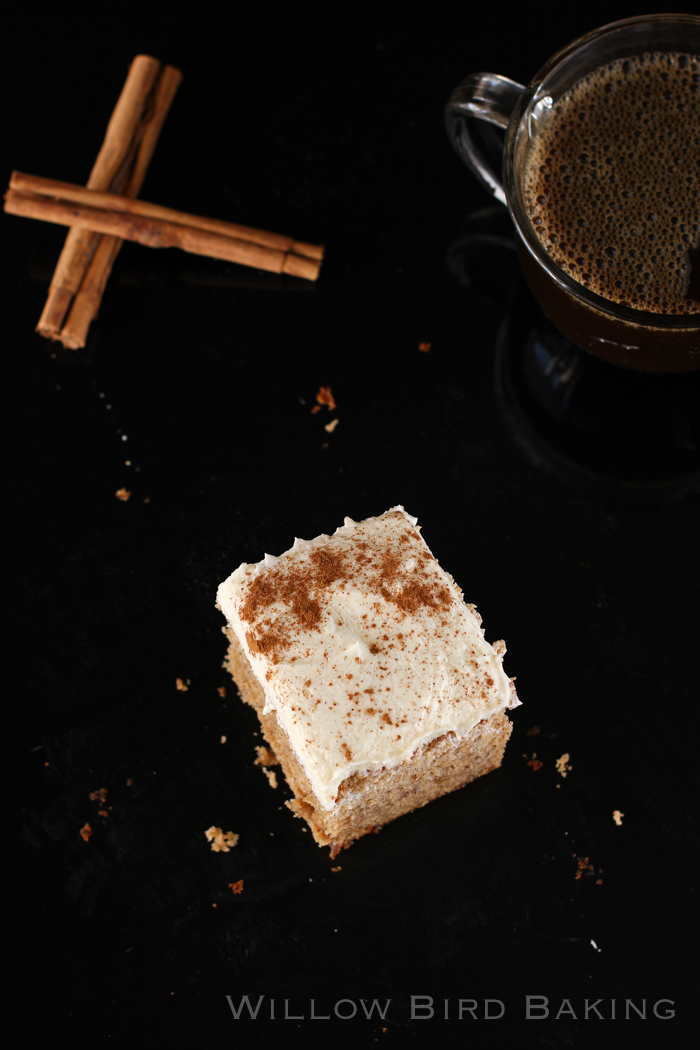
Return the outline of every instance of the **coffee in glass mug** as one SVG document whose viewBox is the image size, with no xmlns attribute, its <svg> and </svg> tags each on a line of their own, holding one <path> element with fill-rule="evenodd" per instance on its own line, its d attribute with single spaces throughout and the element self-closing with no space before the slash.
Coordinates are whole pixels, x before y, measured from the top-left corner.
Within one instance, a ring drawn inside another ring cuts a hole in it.
<svg viewBox="0 0 700 1050">
<path fill-rule="evenodd" d="M 568 46 L 544 67 L 527 88 L 491 74 L 473 74 L 455 90 L 446 111 L 446 123 L 456 149 L 476 175 L 509 207 L 517 232 L 518 248 L 526 279 L 545 313 L 575 344 L 617 364 L 642 370 L 679 371 L 700 368 L 700 19 L 694 16 L 662 15 L 627 20 L 599 29 Z M 465 119 L 471 116 L 506 128 L 502 181 L 473 142 Z"/>
</svg>

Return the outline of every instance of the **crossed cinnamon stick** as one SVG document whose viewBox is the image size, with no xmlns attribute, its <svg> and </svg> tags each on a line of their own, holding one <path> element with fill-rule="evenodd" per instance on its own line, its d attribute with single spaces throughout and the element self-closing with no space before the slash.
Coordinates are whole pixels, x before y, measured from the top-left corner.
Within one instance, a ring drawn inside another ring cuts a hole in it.
<svg viewBox="0 0 700 1050">
<path fill-rule="evenodd" d="M 107 129 L 106 136 L 86 187 L 13 172 L 3 208 L 8 213 L 71 226 L 55 271 L 37 331 L 73 350 L 84 346 L 89 326 L 96 315 L 116 254 L 125 238 L 152 247 L 178 247 L 188 252 L 218 258 L 270 271 L 314 280 L 318 277 L 324 248 L 253 228 L 188 214 L 136 199 L 166 116 L 181 79 L 180 72 L 148 56 L 136 56 Z"/>
</svg>

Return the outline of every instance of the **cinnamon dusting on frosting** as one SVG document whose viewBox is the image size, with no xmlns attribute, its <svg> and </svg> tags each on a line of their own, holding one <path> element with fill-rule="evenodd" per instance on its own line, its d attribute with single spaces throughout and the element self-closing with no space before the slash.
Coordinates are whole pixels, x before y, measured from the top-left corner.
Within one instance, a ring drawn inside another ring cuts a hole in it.
<svg viewBox="0 0 700 1050">
<path fill-rule="evenodd" d="M 241 621 L 256 626 L 255 634 L 246 630 L 246 640 L 252 652 L 265 654 L 275 664 L 300 631 L 319 630 L 323 619 L 323 609 L 332 585 L 361 573 L 363 588 L 393 604 L 405 615 L 413 615 L 420 607 L 444 612 L 455 599 L 446 587 L 435 580 L 430 571 L 432 560 L 424 555 L 418 535 L 403 530 L 398 537 L 399 551 L 373 550 L 367 542 L 351 545 L 345 550 L 330 549 L 326 546 L 315 547 L 294 561 L 264 571 L 250 580 L 240 611 Z M 263 612 L 280 605 L 285 608 L 276 610 L 273 620 L 261 620 Z M 371 656 L 381 651 L 375 641 L 368 646 Z M 403 513 L 395 516 L 405 528 Z"/>
<path fill-rule="evenodd" d="M 264 619 L 254 635 L 247 630 L 246 639 L 251 651 L 267 654 L 274 664 L 278 662 L 281 654 L 292 643 L 292 636 L 300 630 L 318 630 L 322 617 L 322 594 L 331 584 L 347 575 L 346 560 L 341 553 L 319 548 L 311 551 L 304 561 L 277 567 L 275 573 L 267 572 L 253 578 L 248 585 L 246 596 L 240 611 L 241 619 L 253 625 L 259 624 L 263 613 L 279 603 L 287 607 L 272 620 Z"/>
</svg>

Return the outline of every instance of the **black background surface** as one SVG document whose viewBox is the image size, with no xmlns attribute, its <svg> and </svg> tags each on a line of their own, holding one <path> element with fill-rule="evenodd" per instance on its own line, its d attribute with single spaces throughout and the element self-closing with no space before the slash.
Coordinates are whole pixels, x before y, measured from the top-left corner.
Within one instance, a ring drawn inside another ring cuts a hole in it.
<svg viewBox="0 0 700 1050">
<path fill-rule="evenodd" d="M 328 253 L 317 285 L 126 243 L 118 259 L 86 354 L 71 359 L 33 333 L 65 231 L 15 217 L 2 217 L 4 360 L 9 365 L 7 511 L 13 525 L 8 606 L 20 634 L 10 651 L 22 684 L 6 693 L 6 754 L 11 757 L 10 914 L 22 932 L 10 952 L 26 1042 L 72 1040 L 75 1045 L 285 1046 L 299 1036 L 309 1045 L 370 1046 L 685 1047 L 699 1026 L 696 983 L 698 508 L 696 496 L 638 506 L 569 482 L 527 456 L 506 426 L 494 389 L 494 348 L 505 296 L 458 284 L 444 261 L 466 215 L 490 201 L 460 165 L 444 135 L 441 110 L 453 86 L 469 72 L 487 68 L 525 82 L 562 44 L 601 23 L 644 11 L 640 5 L 561 7 L 560 14 L 438 3 L 410 15 L 404 6 L 248 10 L 240 7 L 76 9 L 18 16 L 3 41 L 5 169 L 85 183 L 132 56 L 144 51 L 182 69 L 184 76 L 144 185 L 143 198 L 324 243 Z M 220 668 L 225 650 L 214 590 L 240 562 L 254 559 L 399 503 L 418 516 L 431 549 L 481 610 L 488 640 L 504 637 L 522 701 L 502 769 L 364 839 L 332 861 L 284 806 L 286 786 L 272 790 L 254 762 L 257 724 Z M 228 854 L 211 853 L 203 833 L 211 824 L 240 833 L 240 844 Z M 332 386 L 338 429 L 327 434 L 328 411 L 310 412 L 319 385 Z M 264 998 L 257 1020 L 234 1020 L 228 1004 L 246 995 Z M 548 996 L 550 1017 L 526 1021 L 525 995 Z M 411 996 L 433 996 L 434 1017 L 411 1020 Z M 364 1019 L 362 1000 L 392 1000 L 383 1021 Z M 648 1020 L 624 1019 L 624 999 L 647 1002 Z M 478 1000 L 477 1019 L 456 1020 L 458 998 Z M 675 1017 L 656 1021 L 651 1007 L 661 998 L 674 1001 Z M 355 1002 L 360 1017 L 341 1021 L 333 1011 L 342 998 Z M 584 1019 L 584 1000 L 603 999 L 604 1020 Z M 483 1020 L 485 997 L 504 1002 L 503 1018 Z M 107 788 L 107 819 L 89 794 Z M 564 780 L 554 764 L 566 752 L 573 767 Z M 595 869 L 576 880 L 579 856 Z"/>
</svg>

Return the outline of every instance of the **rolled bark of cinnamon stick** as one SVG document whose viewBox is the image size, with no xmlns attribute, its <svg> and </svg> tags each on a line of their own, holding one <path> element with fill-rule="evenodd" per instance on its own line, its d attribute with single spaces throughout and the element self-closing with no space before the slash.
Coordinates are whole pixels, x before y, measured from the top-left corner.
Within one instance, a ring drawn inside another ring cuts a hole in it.
<svg viewBox="0 0 700 1050">
<path fill-rule="evenodd" d="M 131 199 L 124 195 L 97 191 L 77 185 L 13 171 L 10 181 L 10 189 L 23 194 L 40 196 L 112 211 L 117 211 L 198 228 L 267 247 L 321 261 L 324 254 L 323 246 L 298 241 L 291 237 L 221 220 L 190 214 L 139 199 Z"/>
<path fill-rule="evenodd" d="M 119 189 L 118 179 L 125 174 L 125 167 L 133 154 L 136 136 L 146 102 L 151 92 L 160 68 L 160 61 L 149 56 L 139 55 L 133 60 L 125 83 L 108 125 L 104 140 L 87 183 L 88 187 L 99 190 Z M 71 300 L 78 290 L 97 243 L 97 238 L 91 230 L 84 228 L 72 228 L 67 237 L 52 280 L 46 304 L 36 328 L 41 334 L 54 339 L 58 336 Z"/>
<path fill-rule="evenodd" d="M 137 242 L 153 248 L 178 247 L 187 252 L 225 260 L 277 273 L 285 273 L 314 280 L 318 277 L 321 263 L 317 260 L 235 238 L 215 231 L 122 211 L 115 211 L 39 196 L 33 196 L 10 189 L 5 196 L 5 212 L 56 223 Z"/>
<path fill-rule="evenodd" d="M 119 237 L 103 236 L 99 241 L 60 333 L 60 339 L 65 348 L 78 349 L 85 346 L 89 326 L 98 314 L 105 287 L 122 242 Z M 144 115 L 145 124 L 134 162 L 126 183 L 122 191 L 125 199 L 138 196 L 157 143 L 162 127 L 182 78 L 181 71 L 167 65 L 158 76 L 154 91 L 152 113 Z"/>
</svg>

